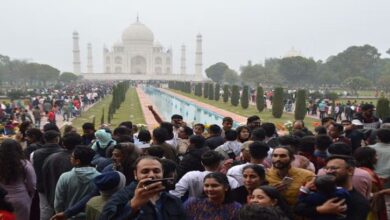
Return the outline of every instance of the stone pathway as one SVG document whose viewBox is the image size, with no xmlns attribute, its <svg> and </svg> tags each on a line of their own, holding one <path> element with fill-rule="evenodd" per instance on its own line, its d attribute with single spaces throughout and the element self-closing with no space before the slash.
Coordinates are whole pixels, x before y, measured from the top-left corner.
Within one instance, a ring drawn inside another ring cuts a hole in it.
<svg viewBox="0 0 390 220">
<path fill-rule="evenodd" d="M 153 104 L 153 103 L 148 95 L 144 93 L 144 91 L 138 86 L 136 89 L 141 106 L 142 111 L 144 116 L 144 119 L 149 131 L 151 131 L 155 128 L 159 126 L 159 123 L 155 120 L 153 115 L 151 112 L 148 108 L 149 105 L 153 106 L 154 110 L 159 114 L 161 115 L 158 111 L 158 110 Z"/>
</svg>

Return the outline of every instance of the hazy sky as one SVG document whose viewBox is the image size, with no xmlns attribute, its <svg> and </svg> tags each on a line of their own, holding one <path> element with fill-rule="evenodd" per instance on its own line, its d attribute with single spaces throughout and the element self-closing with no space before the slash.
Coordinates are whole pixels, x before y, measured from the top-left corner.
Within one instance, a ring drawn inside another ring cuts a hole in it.
<svg viewBox="0 0 390 220">
<path fill-rule="evenodd" d="M 155 38 L 165 47 L 173 47 L 173 71 L 178 74 L 180 66 L 180 46 L 184 43 L 187 47 L 187 72 L 194 72 L 195 36 L 199 33 L 203 34 L 204 69 L 210 65 L 220 61 L 227 63 L 230 67 L 235 69 L 251 60 L 256 63 L 261 62 L 267 57 L 282 57 L 293 47 L 302 52 L 303 56 L 323 59 L 342 51 L 352 45 L 370 44 L 378 48 L 382 56 L 386 56 L 385 51 L 390 48 L 390 0 L 384 0 L 185 0 L 20 0 L 0 0 L 0 54 L 7 55 L 13 58 L 24 59 L 34 62 L 46 63 L 64 71 L 72 71 L 72 31 L 78 30 L 80 37 L 82 72 L 86 72 L 86 58 L 87 42 L 93 43 L 94 72 L 102 72 L 102 50 L 104 43 L 109 47 L 121 39 L 122 31 L 135 21 L 138 12 L 141 21 L 153 31 Z"/>
</svg>

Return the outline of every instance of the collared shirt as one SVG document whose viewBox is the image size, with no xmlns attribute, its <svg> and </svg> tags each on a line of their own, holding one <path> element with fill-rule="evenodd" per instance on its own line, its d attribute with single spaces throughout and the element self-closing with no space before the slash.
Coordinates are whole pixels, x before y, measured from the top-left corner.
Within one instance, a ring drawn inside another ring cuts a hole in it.
<svg viewBox="0 0 390 220">
<path fill-rule="evenodd" d="M 368 146 L 376 150 L 378 159 L 375 168 L 375 172 L 382 178 L 386 179 L 390 177 L 390 144 L 387 144 L 379 142 L 374 145 L 372 145 Z"/>
<path fill-rule="evenodd" d="M 287 176 L 293 179 L 291 183 L 287 186 L 287 189 L 282 192 L 281 193 L 290 205 L 294 205 L 297 203 L 299 192 L 300 187 L 311 180 L 316 175 L 312 172 L 304 169 L 299 168 L 291 167 L 288 172 Z M 278 176 L 277 169 L 273 168 L 270 168 L 266 174 L 266 178 L 269 183 L 269 185 L 274 186 L 282 182 L 282 177 L 281 179 L 279 175 Z"/>
<path fill-rule="evenodd" d="M 197 197 L 201 196 L 203 192 L 203 188 L 204 178 L 207 174 L 211 173 L 211 171 L 190 171 L 183 176 L 175 186 L 175 189 L 170 191 L 170 195 L 171 194 L 179 198 L 180 198 L 185 195 L 186 191 L 187 192 L 189 193 L 188 197 Z M 235 189 L 235 188 L 239 187 L 239 183 L 233 178 L 229 176 L 228 175 L 228 179 L 231 189 Z"/>
</svg>

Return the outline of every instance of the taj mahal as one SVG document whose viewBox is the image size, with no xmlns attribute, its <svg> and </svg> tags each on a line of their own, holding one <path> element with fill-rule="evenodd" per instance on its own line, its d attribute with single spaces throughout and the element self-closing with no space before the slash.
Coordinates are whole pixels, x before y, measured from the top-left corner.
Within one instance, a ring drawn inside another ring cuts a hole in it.
<svg viewBox="0 0 390 220">
<path fill-rule="evenodd" d="M 114 43 L 110 49 L 105 46 L 103 48 L 103 73 L 93 73 L 92 45 L 88 43 L 87 50 L 87 72 L 82 74 L 81 69 L 79 41 L 79 36 L 77 31 L 73 32 L 73 69 L 75 74 L 83 76 L 84 79 L 99 80 L 122 80 L 126 79 L 133 80 L 172 80 L 199 81 L 203 81 L 202 68 L 202 37 L 199 33 L 196 37 L 195 66 L 195 71 L 191 74 L 186 72 L 186 49 L 184 45 L 181 46 L 180 73 L 174 73 L 173 69 L 172 60 L 173 56 L 172 49 L 166 49 L 155 39 L 152 31 L 145 25 L 141 23 L 137 17 L 136 22 L 127 27 L 123 32 L 121 37 L 121 41 Z"/>
</svg>

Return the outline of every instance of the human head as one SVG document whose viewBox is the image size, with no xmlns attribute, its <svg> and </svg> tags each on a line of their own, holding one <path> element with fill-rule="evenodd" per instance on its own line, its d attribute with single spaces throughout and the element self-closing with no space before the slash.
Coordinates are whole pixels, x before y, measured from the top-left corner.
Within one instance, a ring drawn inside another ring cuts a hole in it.
<svg viewBox="0 0 390 220">
<path fill-rule="evenodd" d="M 99 189 L 100 193 L 105 196 L 109 196 L 112 195 L 123 188 L 126 184 L 126 178 L 121 172 L 117 171 L 108 171 L 110 172 L 105 172 L 100 175 L 95 177 L 93 181 L 98 189 Z"/>
<path fill-rule="evenodd" d="M 328 126 L 328 130 L 327 131 L 329 136 L 333 138 L 337 138 L 340 137 L 341 133 L 342 133 L 344 128 L 343 127 L 341 124 L 333 123 Z"/>
<path fill-rule="evenodd" d="M 314 130 L 317 135 L 326 135 L 327 133 L 326 127 L 322 126 L 316 126 Z"/>
<path fill-rule="evenodd" d="M 352 147 L 347 144 L 343 142 L 336 142 L 331 144 L 328 149 L 329 154 L 334 155 L 340 155 L 351 156 L 352 154 Z"/>
<path fill-rule="evenodd" d="M 166 130 L 167 132 L 166 140 L 169 140 L 174 138 L 173 129 L 173 124 L 169 122 L 163 122 L 160 124 L 160 128 L 162 128 Z"/>
<path fill-rule="evenodd" d="M 60 130 L 56 124 L 50 123 L 48 123 L 44 125 L 43 130 L 44 134 L 46 131 L 55 131 L 59 133 L 60 133 Z"/>
<path fill-rule="evenodd" d="M 96 140 L 100 142 L 100 143 L 105 145 L 106 144 L 113 139 L 112 138 L 112 137 L 110 133 L 109 133 L 104 129 L 100 129 L 95 132 L 95 134 Z"/>
<path fill-rule="evenodd" d="M 58 144 L 60 140 L 60 133 L 56 131 L 52 130 L 51 130 L 44 132 L 44 134 L 43 135 L 45 143 L 53 143 Z"/>
<path fill-rule="evenodd" d="M 225 132 L 232 129 L 233 123 L 233 119 L 230 117 L 224 117 L 222 123 L 222 127 L 224 128 L 222 128 Z"/>
<path fill-rule="evenodd" d="M 196 148 L 201 148 L 205 146 L 205 138 L 203 136 L 193 135 L 189 138 L 190 146 Z"/>
<path fill-rule="evenodd" d="M 146 156 L 142 157 L 139 157 L 134 163 L 134 168 L 133 173 L 136 181 L 137 180 L 138 181 L 149 178 L 154 179 L 162 179 L 164 174 L 164 172 L 162 164 L 160 159 L 156 157 Z"/>
<path fill-rule="evenodd" d="M 121 122 L 119 125 L 119 127 L 124 127 L 130 130 L 131 133 L 133 128 L 133 123 L 130 121 L 123 121 L 125 122 Z"/>
<path fill-rule="evenodd" d="M 294 151 L 298 148 L 300 141 L 299 137 L 294 136 L 290 135 L 287 135 L 279 137 L 279 139 L 280 145 L 284 146 L 288 146 Z"/>
<path fill-rule="evenodd" d="M 77 133 L 77 130 L 74 126 L 70 125 L 65 125 L 64 128 L 64 134 L 63 132 L 64 135 L 68 133 L 72 133 L 70 132 L 74 133 Z"/>
<path fill-rule="evenodd" d="M 133 171 L 133 164 L 139 156 L 139 151 L 138 153 L 137 149 L 133 143 L 128 142 L 126 143 L 120 143 L 116 144 L 113 148 L 112 155 L 111 157 L 114 168 L 119 171 L 123 172 L 123 173 L 126 177 L 126 183 L 128 183 L 134 180 Z"/>
<path fill-rule="evenodd" d="M 375 169 L 375 166 L 377 162 L 377 154 L 375 149 L 370 147 L 359 147 L 354 153 L 354 159 L 355 157 L 357 167 L 364 167 L 369 168 L 373 170 Z"/>
<path fill-rule="evenodd" d="M 230 194 L 231 191 L 228 179 L 226 175 L 222 173 L 216 172 L 215 172 L 207 174 L 204 178 L 204 187 L 203 187 L 205 195 L 207 196 L 209 200 L 213 202 L 217 202 L 221 204 L 226 203 L 230 203 L 232 200 Z"/>
<path fill-rule="evenodd" d="M 116 128 L 115 128 L 113 132 L 113 136 L 116 137 L 123 136 L 127 135 L 125 136 L 130 136 L 132 135 L 132 131 L 128 128 L 124 126 L 120 126 Z"/>
<path fill-rule="evenodd" d="M 275 135 L 276 133 L 276 128 L 274 124 L 272 123 L 263 123 L 261 127 L 262 128 L 264 129 L 266 137 L 271 137 Z"/>
<path fill-rule="evenodd" d="M 151 135 L 149 131 L 147 130 L 140 130 L 138 134 L 138 138 L 140 142 L 149 143 L 150 143 L 151 137 Z"/>
<path fill-rule="evenodd" d="M 239 126 L 236 130 L 238 137 L 237 135 L 237 140 L 242 143 L 248 140 L 249 140 L 250 136 L 250 129 L 246 126 Z"/>
<path fill-rule="evenodd" d="M 300 143 L 298 148 L 300 152 L 308 153 L 308 154 L 312 155 L 314 153 L 315 149 L 316 138 L 313 136 L 305 136 L 301 138 Z"/>
<path fill-rule="evenodd" d="M 158 127 L 160 128 L 155 128 L 153 131 L 153 142 L 157 144 L 161 144 L 165 142 L 167 139 L 168 141 L 168 133 L 166 129 L 164 128 Z"/>
<path fill-rule="evenodd" d="M 37 128 L 31 128 L 26 131 L 26 140 L 28 144 L 36 143 L 37 142 L 41 142 L 43 137 L 43 134 L 41 130 Z"/>
<path fill-rule="evenodd" d="M 171 121 L 172 125 L 176 128 L 178 128 L 182 125 L 183 121 L 183 117 L 181 115 L 175 114 L 171 116 Z"/>
<path fill-rule="evenodd" d="M 326 159 L 326 165 L 324 168 L 326 174 L 335 176 L 336 178 L 336 184 L 339 186 L 346 186 L 351 183 L 352 176 L 354 172 L 356 162 L 355 161 L 352 157 L 343 155 L 332 155 Z"/>
<path fill-rule="evenodd" d="M 253 220 L 257 219 L 266 220 L 283 220 L 286 218 L 283 218 L 279 212 L 275 209 L 271 207 L 266 207 L 255 204 L 246 204 L 240 209 L 239 214 L 239 220 Z"/>
<path fill-rule="evenodd" d="M 95 132 L 95 128 L 93 123 L 87 122 L 82 125 L 83 133 L 84 135 L 89 136 L 93 136 Z"/>
<path fill-rule="evenodd" d="M 325 127 L 326 129 L 330 124 L 335 123 L 335 121 L 333 117 L 325 117 L 321 119 L 321 125 Z"/>
<path fill-rule="evenodd" d="M 363 104 L 361 107 L 361 109 L 363 117 L 369 118 L 373 117 L 374 108 L 375 106 L 371 104 Z"/>
<path fill-rule="evenodd" d="M 205 130 L 205 126 L 203 124 L 199 123 L 198 123 L 194 125 L 193 130 L 194 134 L 197 135 L 201 135 L 203 134 Z"/>
<path fill-rule="evenodd" d="M 259 116 L 255 115 L 248 117 L 247 120 L 247 125 L 250 130 L 252 130 L 261 126 L 261 120 Z"/>
<path fill-rule="evenodd" d="M 261 185 L 266 184 L 267 182 L 265 176 L 265 171 L 263 167 L 259 165 L 255 164 L 251 164 L 246 166 L 245 166 L 242 171 L 244 185 L 249 192 L 253 191 L 253 190 Z"/>
<path fill-rule="evenodd" d="M 204 166 L 206 170 L 218 170 L 221 165 L 221 163 L 224 159 L 223 154 L 222 156 L 219 152 L 210 150 L 202 154 L 201 158 L 201 162 L 203 166 Z"/>
<path fill-rule="evenodd" d="M 12 139 L 5 139 L 0 145 L 0 182 L 7 184 L 7 185 L 20 178 L 23 173 L 25 169 L 24 165 L 21 161 L 25 159 L 22 149 L 21 145 L 16 141 Z"/>
<path fill-rule="evenodd" d="M 257 128 L 253 130 L 252 129 L 251 138 L 254 142 L 255 141 L 264 141 L 266 136 L 266 134 L 265 130 L 261 127 L 259 128 Z"/>
<path fill-rule="evenodd" d="M 234 141 L 236 140 L 238 135 L 237 131 L 233 130 L 228 130 L 226 131 L 225 132 L 225 140 L 228 141 Z"/>
<path fill-rule="evenodd" d="M 249 153 L 252 161 L 253 160 L 261 160 L 265 159 L 268 155 L 269 147 L 266 143 L 258 141 L 255 141 L 249 145 Z"/>
<path fill-rule="evenodd" d="M 193 131 L 190 127 L 186 126 L 180 126 L 179 129 L 178 133 L 178 137 L 182 139 L 188 139 L 192 134 L 193 136 Z"/>
<path fill-rule="evenodd" d="M 71 132 L 66 134 L 65 134 L 62 139 L 63 146 L 68 150 L 74 150 L 74 148 L 82 143 L 82 139 L 80 135 L 77 133 Z"/>
<path fill-rule="evenodd" d="M 75 167 L 81 167 L 90 166 L 92 160 L 95 155 L 95 152 L 92 148 L 84 146 L 76 146 L 73 151 L 71 157 L 71 164 Z"/>
<path fill-rule="evenodd" d="M 209 126 L 208 131 L 211 137 L 212 136 L 218 136 L 220 135 L 222 130 L 220 126 L 215 124 L 213 124 Z"/>
<path fill-rule="evenodd" d="M 377 130 L 377 136 L 380 142 L 388 144 L 389 142 L 390 144 L 390 129 L 382 128 Z"/>
<path fill-rule="evenodd" d="M 277 146 L 279 147 L 275 147 L 273 152 L 272 153 L 272 163 L 274 168 L 279 169 L 290 169 L 292 161 L 294 160 L 294 153 L 292 149 L 290 147 L 286 146 Z"/>
<path fill-rule="evenodd" d="M 336 190 L 336 177 L 333 175 L 320 175 L 315 178 L 315 185 L 318 192 L 324 194 L 328 196 L 335 192 Z"/>
<path fill-rule="evenodd" d="M 317 135 L 315 138 L 315 145 L 316 149 L 320 150 L 318 151 L 323 151 L 323 152 L 327 150 L 332 143 L 333 143 L 331 138 L 327 135 Z"/>
<path fill-rule="evenodd" d="M 293 130 L 302 130 L 305 126 L 303 120 L 295 120 L 293 123 Z"/>
</svg>

